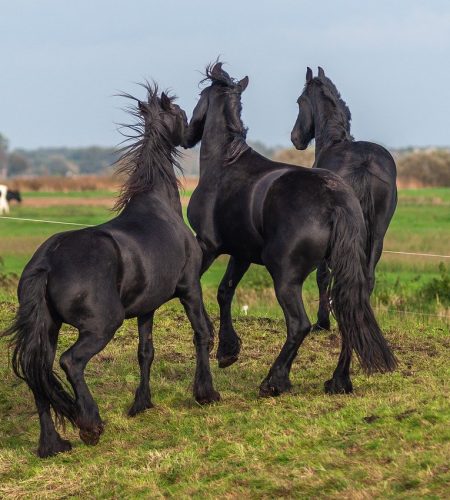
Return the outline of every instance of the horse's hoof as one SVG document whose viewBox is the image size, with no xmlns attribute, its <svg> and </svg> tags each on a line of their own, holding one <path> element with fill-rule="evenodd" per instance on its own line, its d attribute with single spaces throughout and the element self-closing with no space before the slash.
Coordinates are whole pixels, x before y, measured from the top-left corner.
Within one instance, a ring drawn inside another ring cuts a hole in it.
<svg viewBox="0 0 450 500">
<path fill-rule="evenodd" d="M 336 394 L 349 394 L 353 392 L 353 387 L 350 379 L 337 379 L 333 378 L 327 381 L 326 381 L 324 385 L 325 393 L 333 395 Z"/>
<path fill-rule="evenodd" d="M 210 392 L 202 394 L 202 395 L 199 394 L 194 397 L 199 404 L 204 405 L 213 403 L 221 401 L 220 400 L 220 393 L 214 390 L 211 390 Z"/>
<path fill-rule="evenodd" d="M 259 397 L 276 397 L 280 395 L 285 392 L 289 391 L 291 389 L 292 385 L 289 379 L 284 380 L 274 381 L 271 379 L 267 379 L 269 380 L 264 380 L 260 386 L 259 391 Z"/>
<path fill-rule="evenodd" d="M 45 458 L 53 456 L 62 453 L 70 451 L 72 448 L 71 443 L 67 440 L 63 439 L 59 437 L 51 443 L 44 443 L 40 444 L 37 453 L 40 458 Z"/>
<path fill-rule="evenodd" d="M 224 348 L 224 344 L 219 343 L 219 345 L 216 356 L 218 363 L 219 368 L 225 368 L 235 363 L 238 359 L 242 343 L 241 339 L 236 335 L 237 342 L 231 345 L 225 343 L 226 349 Z"/>
<path fill-rule="evenodd" d="M 134 403 L 131 407 L 128 412 L 128 416 L 132 417 L 136 416 L 136 415 L 154 407 L 154 406 L 151 402 L 147 402 L 143 404 L 138 404 Z"/>
<path fill-rule="evenodd" d="M 230 366 L 235 363 L 238 359 L 238 354 L 232 354 L 234 355 L 223 356 L 219 358 L 219 356 L 217 359 L 219 368 L 226 368 Z"/>
<path fill-rule="evenodd" d="M 80 429 L 79 434 L 80 438 L 85 444 L 93 446 L 98 444 L 100 437 L 104 430 L 104 426 L 102 422 L 94 428 L 88 429 Z"/>
<path fill-rule="evenodd" d="M 84 430 L 80 430 L 79 433 L 80 439 L 87 445 L 94 446 L 98 444 L 100 437 L 100 433 L 96 432 L 88 431 Z"/>
</svg>

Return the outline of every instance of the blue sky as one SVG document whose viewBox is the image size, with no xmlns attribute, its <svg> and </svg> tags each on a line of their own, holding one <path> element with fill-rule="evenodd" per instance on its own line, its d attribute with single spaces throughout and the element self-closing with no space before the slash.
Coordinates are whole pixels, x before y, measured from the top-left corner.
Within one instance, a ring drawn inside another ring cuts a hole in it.
<svg viewBox="0 0 450 500">
<path fill-rule="evenodd" d="M 0 96 L 0 132 L 10 139 L 11 147 L 113 145 L 121 141 L 114 122 L 123 122 L 125 118 L 120 108 L 125 103 L 112 95 L 121 89 L 142 96 L 142 90 L 133 83 L 152 77 L 163 87 L 171 87 L 179 97 L 179 104 L 190 114 L 197 99 L 200 71 L 220 54 L 230 74 L 238 78 L 248 75 L 251 83 L 243 96 L 243 119 L 249 130 L 248 139 L 262 141 L 269 145 L 289 145 L 290 132 L 296 116 L 296 100 L 302 88 L 307 64 L 315 70 L 320 64 L 336 84 L 353 115 L 352 130 L 355 138 L 375 141 L 391 147 L 435 145 L 450 145 L 450 2 L 435 0 L 371 0 L 323 0 L 319 2 L 298 0 L 210 1 L 78 0 L 74 2 L 51 0 L 0 0 L 0 43 L 1 51 Z"/>
</svg>

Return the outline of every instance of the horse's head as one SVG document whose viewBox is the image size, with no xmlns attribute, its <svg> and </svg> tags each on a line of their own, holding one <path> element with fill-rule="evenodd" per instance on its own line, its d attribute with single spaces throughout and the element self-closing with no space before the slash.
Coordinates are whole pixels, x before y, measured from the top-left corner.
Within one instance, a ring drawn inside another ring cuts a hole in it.
<svg viewBox="0 0 450 500">
<path fill-rule="evenodd" d="M 121 211 L 133 197 L 141 193 L 148 192 L 155 187 L 155 179 L 162 179 L 163 183 L 170 188 L 170 192 L 175 190 L 178 198 L 178 185 L 174 169 L 182 170 L 177 160 L 178 154 L 177 147 L 181 145 L 188 125 L 186 113 L 177 105 L 173 102 L 175 98 L 169 96 L 163 91 L 159 97 L 157 85 L 146 82 L 143 86 L 147 91 L 147 100 L 140 100 L 127 93 L 118 94 L 137 102 L 137 106 L 128 106 L 127 111 L 136 119 L 135 123 L 123 126 L 125 139 L 128 144 L 121 149 L 121 155 L 117 162 L 119 166 L 116 173 L 126 178 L 114 208 Z"/>
<path fill-rule="evenodd" d="M 312 104 L 312 98 L 313 88 L 311 84 L 313 80 L 313 74 L 311 68 L 308 67 L 306 74 L 306 83 L 303 91 L 297 101 L 299 109 L 299 112 L 291 134 L 291 140 L 296 149 L 303 150 L 307 148 L 310 142 L 314 137 L 315 131 L 314 120 L 314 116 Z"/>
<path fill-rule="evenodd" d="M 311 141 L 316 136 L 316 125 L 319 129 L 324 125 L 329 124 L 331 119 L 338 123 L 345 137 L 350 138 L 350 125 L 351 115 L 349 110 L 339 93 L 333 82 L 326 76 L 324 71 L 320 66 L 318 69 L 318 76 L 314 77 L 311 69 L 308 66 L 306 74 L 306 82 L 302 93 L 297 101 L 299 108 L 298 116 L 291 133 L 291 140 L 295 147 L 300 150 L 306 149 Z"/>
<path fill-rule="evenodd" d="M 222 112 L 227 114 L 232 129 L 236 126 L 243 128 L 240 119 L 240 97 L 243 91 L 247 88 L 249 80 L 247 76 L 239 81 L 232 79 L 227 72 L 223 70 L 221 62 L 217 62 L 208 66 L 206 70 L 206 75 L 202 82 L 210 81 L 210 85 L 202 90 L 199 101 L 194 109 L 183 144 L 184 148 L 190 148 L 197 144 L 202 138 L 205 124 L 209 109 L 214 108 L 217 119 L 222 115 Z M 234 113 L 226 113 L 230 107 L 234 107 Z M 239 125 L 236 123 L 238 118 Z"/>
<path fill-rule="evenodd" d="M 181 145 L 188 125 L 186 113 L 181 107 L 174 103 L 174 97 L 169 97 L 164 91 L 158 98 L 156 89 L 148 92 L 148 101 L 138 101 L 138 108 L 144 122 L 144 136 L 150 136 L 155 127 L 159 127 L 164 134 L 171 146 L 176 147 Z"/>
<path fill-rule="evenodd" d="M 6 197 L 7 201 L 10 201 L 15 200 L 20 203 L 22 200 L 21 195 L 19 190 L 8 190 L 7 193 Z"/>
</svg>

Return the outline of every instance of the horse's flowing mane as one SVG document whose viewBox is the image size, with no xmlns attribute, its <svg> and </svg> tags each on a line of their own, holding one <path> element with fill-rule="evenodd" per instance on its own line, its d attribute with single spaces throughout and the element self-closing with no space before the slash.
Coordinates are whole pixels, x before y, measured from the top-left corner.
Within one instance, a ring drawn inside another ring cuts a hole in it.
<svg viewBox="0 0 450 500">
<path fill-rule="evenodd" d="M 353 137 L 350 133 L 351 114 L 349 109 L 333 82 L 326 76 L 312 78 L 305 86 L 307 88 L 314 86 L 318 88 L 323 98 L 332 104 L 333 111 L 327 114 L 322 111 L 321 116 L 319 116 L 320 123 L 324 124 L 323 130 L 325 142 L 333 142 L 345 140 L 353 141 Z"/>
<path fill-rule="evenodd" d="M 209 81 L 214 85 L 220 86 L 223 92 L 227 97 L 227 104 L 225 108 L 227 127 L 230 137 L 230 142 L 229 149 L 224 162 L 229 165 L 233 163 L 246 151 L 251 148 L 246 142 L 247 129 L 244 125 L 241 119 L 242 104 L 241 103 L 241 90 L 238 82 L 232 79 L 222 68 L 222 63 L 217 61 L 206 66 L 205 77 L 201 83 Z"/>
<path fill-rule="evenodd" d="M 120 211 L 125 207 L 132 197 L 140 193 L 149 192 L 154 185 L 155 177 L 159 176 L 167 183 L 178 189 L 179 184 L 174 171 L 174 167 L 182 173 L 182 169 L 178 161 L 179 152 L 173 145 L 171 139 L 171 132 L 162 118 L 163 111 L 160 102 L 157 85 L 147 82 L 141 85 L 147 90 L 147 101 L 142 102 L 135 97 L 127 93 L 122 93 L 118 95 L 136 101 L 139 106 L 131 105 L 124 109 L 136 120 L 131 124 L 121 124 L 121 132 L 125 139 L 122 144 L 127 144 L 120 149 L 120 158 L 115 162 L 118 166 L 115 174 L 126 177 L 114 206 L 113 210 Z M 175 99 L 172 95 L 171 102 Z M 145 113 L 141 110 L 145 107 Z"/>
</svg>

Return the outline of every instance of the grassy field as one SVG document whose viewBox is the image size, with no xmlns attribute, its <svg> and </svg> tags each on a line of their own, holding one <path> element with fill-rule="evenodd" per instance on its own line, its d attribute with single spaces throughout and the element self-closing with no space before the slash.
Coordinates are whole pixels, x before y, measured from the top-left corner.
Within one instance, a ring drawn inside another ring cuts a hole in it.
<svg viewBox="0 0 450 500">
<path fill-rule="evenodd" d="M 125 415 L 138 381 L 136 322 L 127 321 L 109 345 L 88 365 L 87 378 L 107 425 L 98 447 L 86 447 L 70 426 L 62 433 L 73 442 L 73 452 L 42 461 L 34 455 L 38 437 L 38 421 L 28 388 L 14 378 L 7 363 L 7 345 L 0 339 L 0 498 L 123 497 L 176 496 L 247 498 L 279 496 L 313 498 L 443 498 L 448 495 L 450 443 L 449 366 L 450 343 L 448 317 L 449 313 L 448 268 L 439 267 L 441 260 L 384 254 L 378 269 L 377 285 L 373 301 L 380 322 L 400 361 L 396 373 L 366 377 L 355 362 L 353 366 L 354 395 L 326 397 L 322 383 L 331 376 L 340 350 L 337 331 L 311 335 L 306 340 L 292 369 L 293 391 L 276 399 L 258 399 L 257 388 L 284 341 L 285 327 L 265 270 L 253 265 L 239 289 L 232 312 L 244 344 L 239 362 L 223 371 L 213 362 L 213 376 L 223 401 L 208 407 L 199 407 L 191 396 L 194 360 L 190 328 L 179 305 L 172 301 L 159 311 L 155 324 L 155 361 L 151 372 L 155 408 L 132 420 Z M 402 190 L 399 206 L 386 240 L 385 249 L 450 254 L 450 189 Z M 0 331 L 12 320 L 16 305 L 13 273 L 19 274 L 38 244 L 62 227 L 0 219 L 0 255 L 3 259 L 0 287 Z M 112 217 L 105 206 L 42 206 L 13 206 L 12 216 L 95 224 Z M 217 326 L 218 322 L 215 292 L 227 261 L 221 257 L 203 278 L 207 306 Z M 311 319 L 317 306 L 314 277 L 310 278 L 304 290 Z M 65 326 L 60 335 L 59 353 L 74 341 L 77 332 Z M 244 316 L 240 308 L 249 304 L 249 316 Z M 429 315 L 402 313 L 398 310 L 424 312 Z"/>
<path fill-rule="evenodd" d="M 399 206 L 392 222 L 385 241 L 385 249 L 396 251 L 417 252 L 425 252 L 446 255 L 450 254 L 450 189 L 437 189 L 405 190 L 400 192 Z M 430 313 L 441 312 L 450 306 L 442 296 L 439 300 L 424 300 L 422 291 L 433 279 L 440 280 L 439 263 L 446 260 L 392 255 L 385 253 L 377 269 L 377 283 L 374 296 L 374 302 L 377 307 L 387 307 L 401 309 L 411 305 L 416 310 Z M 0 219 L 0 234 L 7 236 L 0 239 L 0 256 L 3 260 L 3 267 L 0 272 L 20 274 L 24 266 L 39 244 L 55 232 L 77 228 L 76 227 Z M 15 206 L 11 216 L 87 224 L 98 224 L 111 218 L 114 214 L 105 206 L 78 205 L 37 206 L 32 205 Z M 280 315 L 271 287 L 271 281 L 267 272 L 259 266 L 252 266 L 243 281 L 237 296 L 237 308 L 242 301 L 251 307 L 264 310 L 271 309 L 268 313 Z M 216 288 L 225 270 L 227 258 L 220 258 L 204 276 L 203 282 L 206 287 Z M 49 199 L 54 197 L 71 199 L 75 198 L 94 199 L 94 191 L 65 193 L 47 193 Z M 306 300 L 313 309 L 317 294 L 314 276 L 310 276 L 305 286 Z M 31 193 L 24 193 L 24 199 L 32 202 L 33 197 L 41 199 L 44 193 Z M 99 191 L 97 197 L 104 197 L 106 192 Z"/>
</svg>

